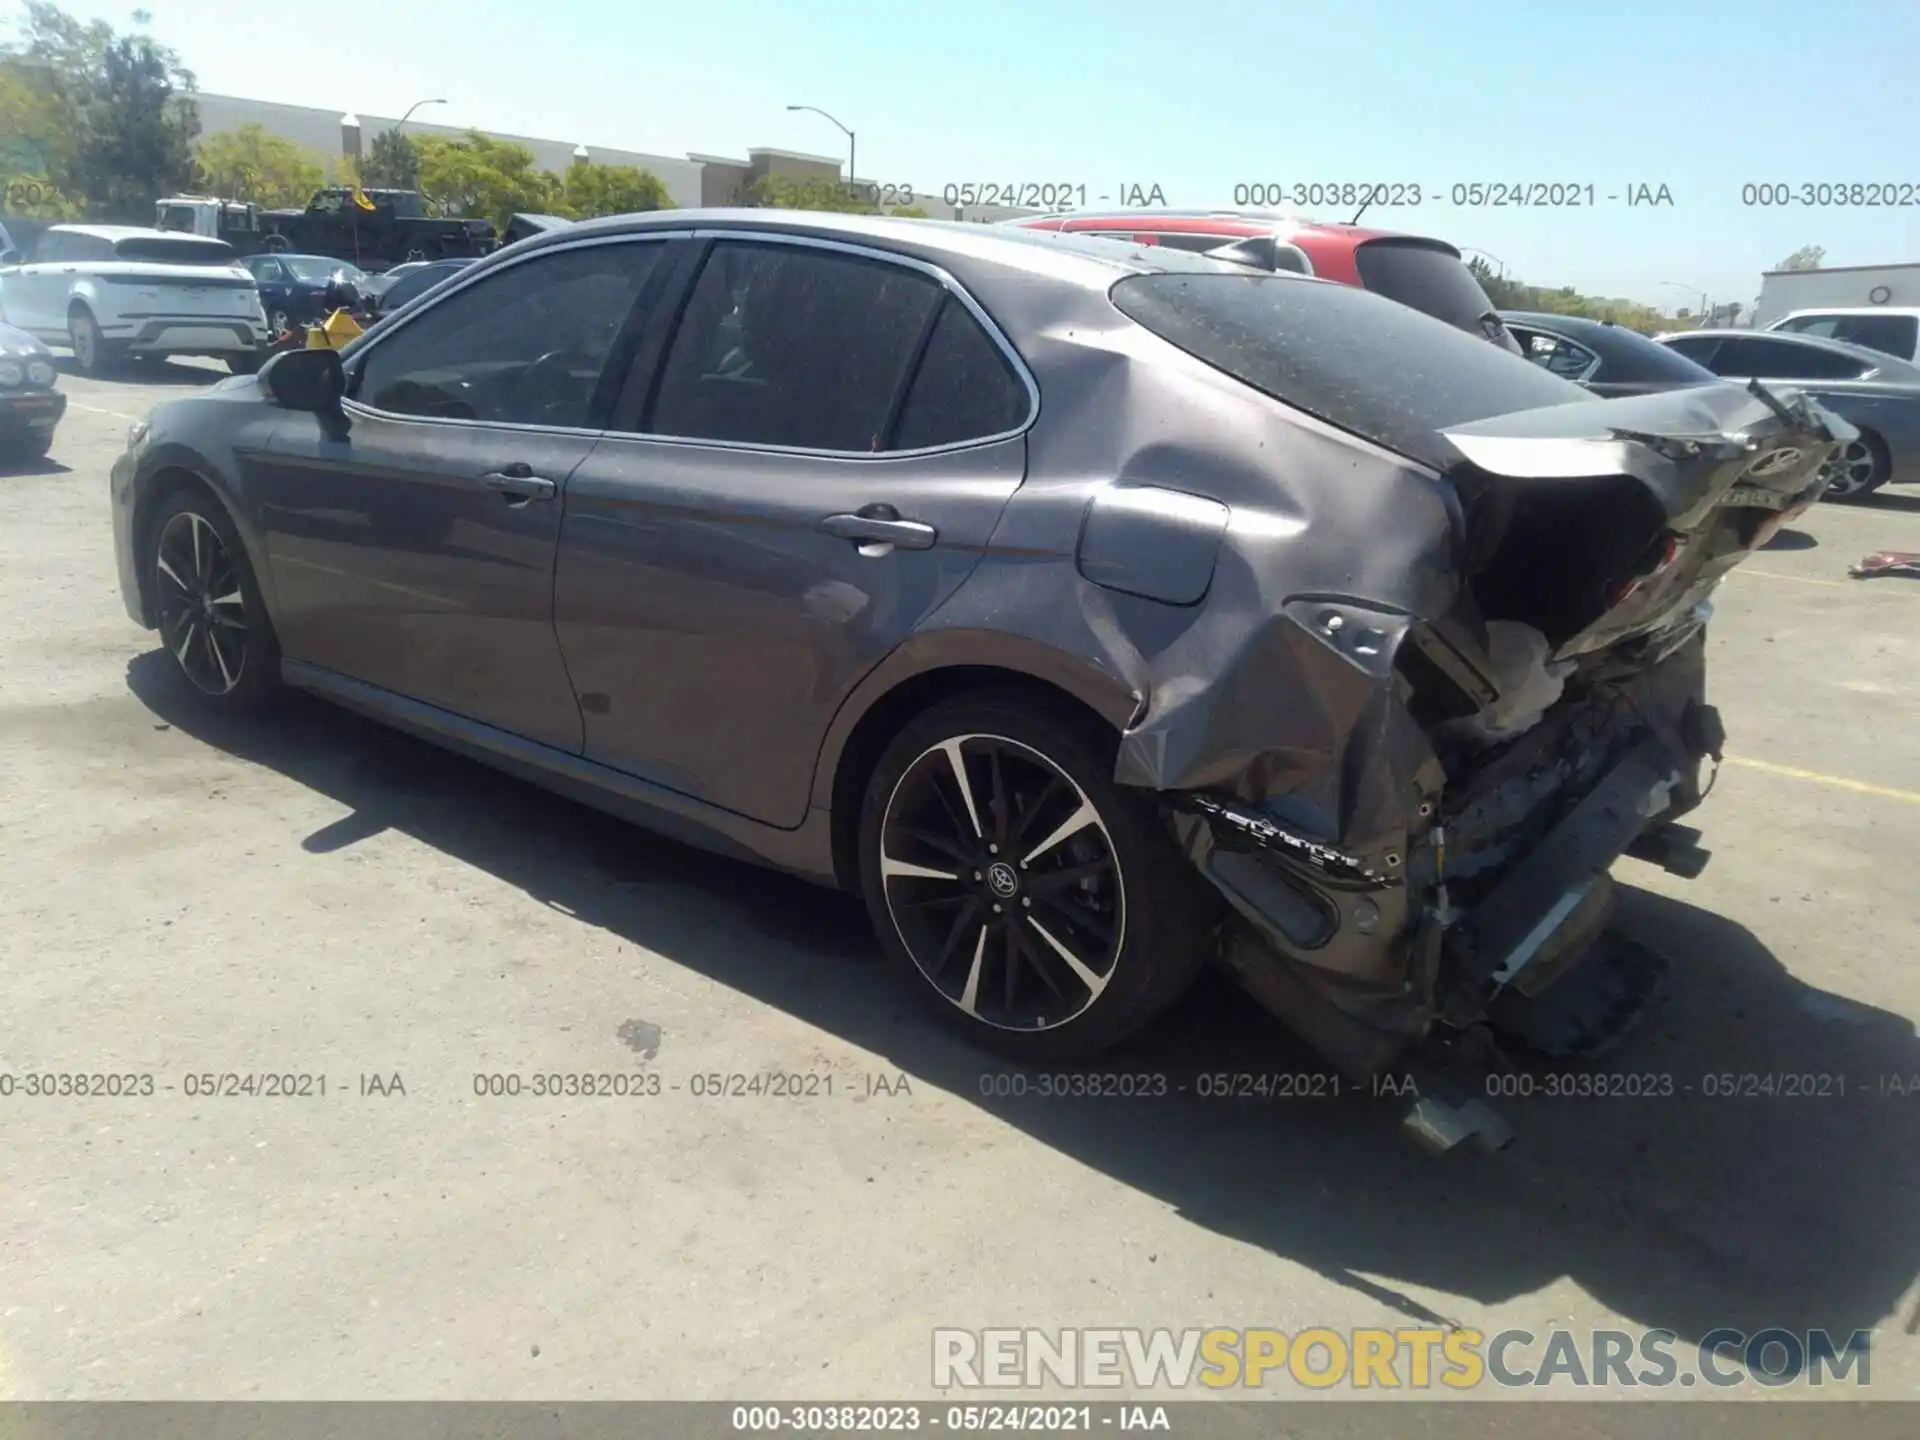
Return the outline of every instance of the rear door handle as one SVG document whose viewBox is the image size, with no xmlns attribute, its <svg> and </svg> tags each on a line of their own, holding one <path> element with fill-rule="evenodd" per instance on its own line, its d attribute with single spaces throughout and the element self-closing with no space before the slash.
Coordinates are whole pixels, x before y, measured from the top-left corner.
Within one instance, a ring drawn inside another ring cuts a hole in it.
<svg viewBox="0 0 1920 1440">
<path fill-rule="evenodd" d="M 885 543 L 902 549 L 923 550 L 932 548 L 937 540 L 937 532 L 934 527 L 921 522 L 866 514 L 844 513 L 826 516 L 820 523 L 820 529 L 829 535 L 862 544 Z"/>
<path fill-rule="evenodd" d="M 510 497 L 526 500 L 550 501 L 555 497 L 558 488 L 555 481 L 532 474 L 530 468 L 520 464 L 514 464 L 484 475 L 483 482 L 487 487 Z"/>
</svg>

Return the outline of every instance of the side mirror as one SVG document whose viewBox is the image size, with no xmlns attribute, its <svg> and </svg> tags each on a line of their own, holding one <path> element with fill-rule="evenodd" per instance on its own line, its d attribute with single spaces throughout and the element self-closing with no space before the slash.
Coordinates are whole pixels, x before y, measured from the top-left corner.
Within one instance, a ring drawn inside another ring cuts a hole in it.
<svg viewBox="0 0 1920 1440">
<path fill-rule="evenodd" d="M 296 349 L 283 352 L 269 359 L 259 372 L 259 380 L 274 402 L 287 409 L 327 416 L 339 416 L 345 389 L 344 369 L 338 353 L 330 349 Z"/>
</svg>

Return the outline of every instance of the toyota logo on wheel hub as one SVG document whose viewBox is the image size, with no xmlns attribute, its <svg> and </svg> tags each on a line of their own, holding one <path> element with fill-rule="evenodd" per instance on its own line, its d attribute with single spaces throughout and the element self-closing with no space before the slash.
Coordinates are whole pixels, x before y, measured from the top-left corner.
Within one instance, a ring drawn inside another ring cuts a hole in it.
<svg viewBox="0 0 1920 1440">
<path fill-rule="evenodd" d="M 986 875 L 987 882 L 993 893 L 1002 898 L 1008 898 L 1014 895 L 1019 888 L 1019 877 L 1011 866 L 1004 862 L 996 862 L 989 866 Z"/>
</svg>

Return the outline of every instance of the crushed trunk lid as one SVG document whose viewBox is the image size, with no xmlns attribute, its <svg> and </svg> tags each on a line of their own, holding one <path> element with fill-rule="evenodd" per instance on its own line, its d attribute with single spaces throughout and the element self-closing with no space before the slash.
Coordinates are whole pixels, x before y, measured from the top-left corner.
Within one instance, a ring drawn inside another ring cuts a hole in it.
<svg viewBox="0 0 1920 1440">
<path fill-rule="evenodd" d="M 1459 425 L 1441 432 L 1465 462 L 1447 471 L 1463 502 L 1469 580 L 1485 619 L 1521 622 L 1548 636 L 1555 661 L 1584 656 L 1685 624 L 1727 573 L 1821 495 L 1821 467 L 1836 444 L 1855 438 L 1854 428 L 1803 393 L 1753 384 L 1699 386 L 1646 395 L 1553 405 Z"/>
</svg>

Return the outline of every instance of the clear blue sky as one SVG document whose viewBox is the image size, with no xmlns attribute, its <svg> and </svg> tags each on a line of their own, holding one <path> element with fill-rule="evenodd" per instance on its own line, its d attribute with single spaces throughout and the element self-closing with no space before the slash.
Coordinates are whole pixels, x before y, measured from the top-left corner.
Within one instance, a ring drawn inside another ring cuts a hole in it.
<svg viewBox="0 0 1920 1440">
<path fill-rule="evenodd" d="M 153 32 L 180 51 L 206 90 L 393 116 L 424 95 L 448 98 L 431 119 L 677 156 L 689 151 L 741 155 L 752 145 L 838 154 L 845 138 L 819 117 L 785 112 L 787 102 L 820 105 L 857 130 L 862 176 L 928 190 L 968 180 L 1084 182 L 1092 196 L 1124 183 L 1159 183 L 1170 205 L 1227 205 L 1237 182 L 1591 181 L 1603 196 L 1640 183 L 1671 188 L 1671 208 L 1499 211 L 1440 204 L 1369 212 L 1368 221 L 1431 233 L 1493 254 L 1524 279 L 1671 305 L 1692 303 L 1666 280 L 1750 302 L 1763 269 L 1806 242 L 1825 245 L 1828 265 L 1920 260 L 1920 211 L 1742 207 L 1743 182 L 1881 181 L 1920 187 L 1920 149 L 1912 140 L 1913 94 L 1920 77 L 1920 7 L 1894 0 L 1481 0 L 1473 5 L 1420 0 L 895 0 L 668 0 L 549 0 L 460 5 L 432 0 L 150 0 Z M 69 8 L 125 24 L 131 8 L 78 3 Z"/>
</svg>

